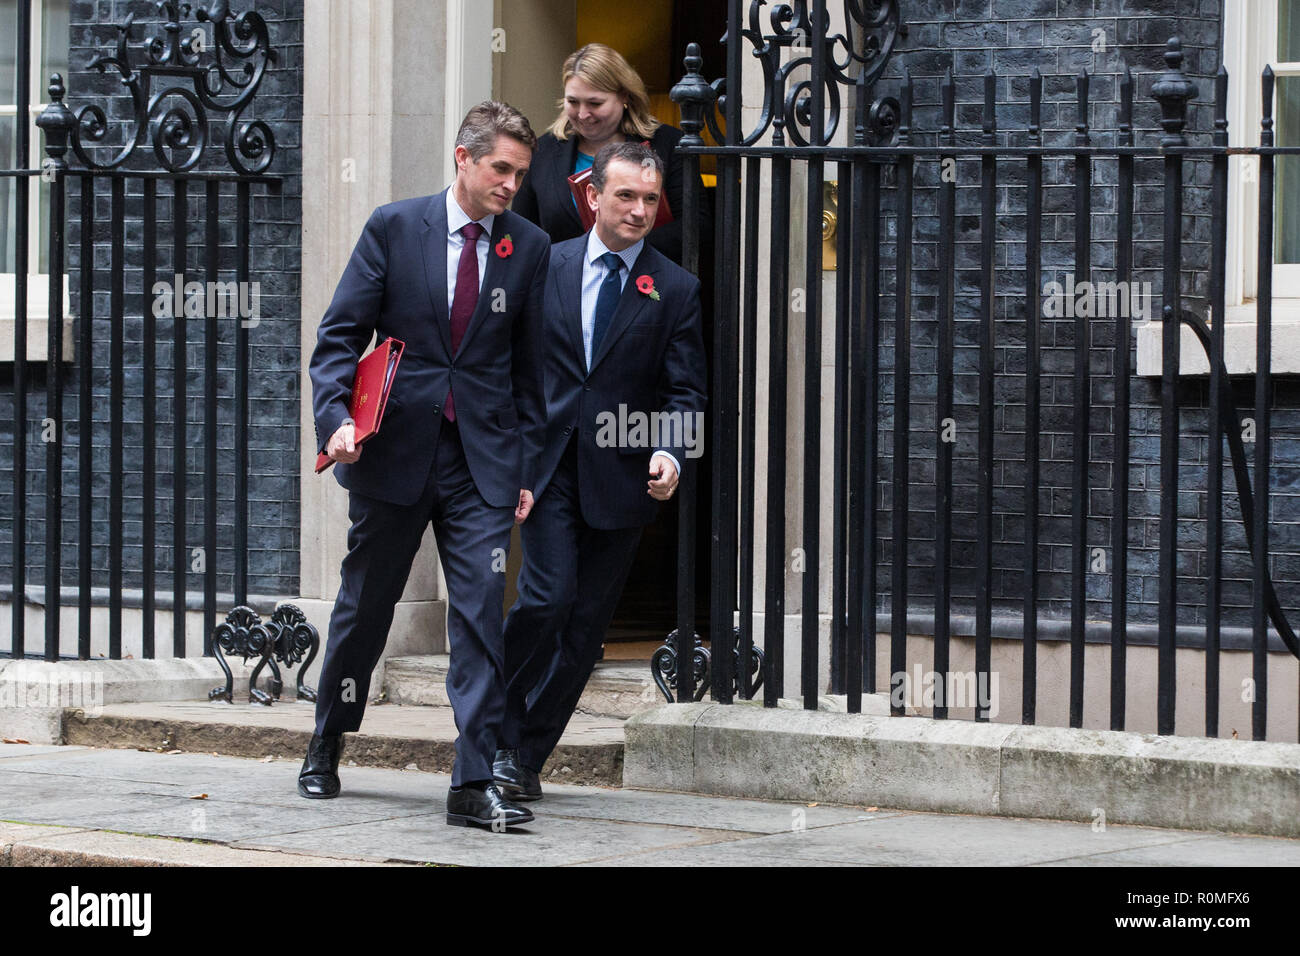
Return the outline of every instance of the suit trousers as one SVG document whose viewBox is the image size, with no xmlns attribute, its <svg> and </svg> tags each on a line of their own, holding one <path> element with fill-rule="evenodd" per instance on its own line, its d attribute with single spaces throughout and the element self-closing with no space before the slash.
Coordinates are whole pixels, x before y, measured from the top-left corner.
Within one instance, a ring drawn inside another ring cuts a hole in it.
<svg viewBox="0 0 1300 956">
<path fill-rule="evenodd" d="M 420 499 L 406 507 L 350 493 L 348 552 L 342 563 L 342 580 L 329 625 L 329 635 L 318 688 L 315 733 L 326 736 L 359 730 L 370 689 L 371 676 L 385 645 L 394 614 L 427 525 L 432 524 L 447 585 L 450 658 L 447 688 L 458 732 L 452 784 L 492 779 L 491 766 L 504 713 L 505 691 L 502 611 L 506 561 L 515 509 L 488 505 L 476 488 L 467 465 L 458 427 L 444 420 L 430 472 Z"/>
<path fill-rule="evenodd" d="M 603 531 L 589 527 L 581 516 L 575 439 L 571 441 L 551 481 L 521 528 L 523 559 L 518 581 L 518 598 L 505 621 L 505 648 L 507 681 L 506 712 L 501 730 L 500 747 L 519 750 L 519 763 L 539 773 L 563 733 L 591 673 L 632 564 L 643 529 L 639 527 Z"/>
</svg>

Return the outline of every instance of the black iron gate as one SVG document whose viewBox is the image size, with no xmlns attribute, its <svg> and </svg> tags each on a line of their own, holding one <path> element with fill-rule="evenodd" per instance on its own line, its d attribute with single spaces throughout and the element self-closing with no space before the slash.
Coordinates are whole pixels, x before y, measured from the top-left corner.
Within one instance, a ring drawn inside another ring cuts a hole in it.
<svg viewBox="0 0 1300 956">
<path fill-rule="evenodd" d="M 874 92 L 903 27 L 897 1 L 843 0 L 842 34 L 832 31 L 825 0 L 799 0 L 776 6 L 730 0 L 726 39 L 726 80 L 704 81 L 698 45 L 687 50 L 687 75 L 672 93 L 682 108 L 688 186 L 703 154 L 718 159 L 716 323 L 711 387 L 713 488 L 695 491 L 689 466 L 683 477 L 678 628 L 652 664 L 663 689 L 674 688 L 679 701 L 699 700 L 707 688 L 719 703 L 752 696 L 759 680 L 766 707 L 783 698 L 786 576 L 801 573 L 800 698 L 808 710 L 819 704 L 819 524 L 824 508 L 832 511 L 829 689 L 860 712 L 863 694 L 897 686 L 908 670 L 909 550 L 916 547 L 909 496 L 919 483 L 909 467 L 920 443 L 910 423 L 914 360 L 935 363 L 934 476 L 933 558 L 935 717 L 947 717 L 954 571 L 963 565 L 974 577 L 974 677 L 987 683 L 991 664 L 995 515 L 1022 521 L 1023 623 L 1023 723 L 1036 721 L 1040 615 L 1043 425 L 1041 317 L 1045 314 L 1044 164 L 1061 160 L 1073 189 L 1073 275 L 1093 276 L 1094 170 L 1114 163 L 1115 260 L 1105 270 L 1128 293 L 1134 284 L 1135 163 L 1157 161 L 1164 228 L 1160 261 L 1163 374 L 1160 385 L 1158 489 L 1159 507 L 1156 713 L 1159 733 L 1174 733 L 1175 641 L 1189 627 L 1178 619 L 1180 414 L 1178 384 L 1180 325 L 1189 325 L 1209 356 L 1205 608 L 1205 734 L 1218 736 L 1226 497 L 1240 509 L 1252 582 L 1250 605 L 1254 739 L 1265 738 L 1270 637 L 1299 658 L 1300 648 L 1268 576 L 1274 158 L 1300 150 L 1273 146 L 1273 74 L 1264 71 L 1261 147 L 1228 146 L 1226 72 L 1220 68 L 1214 87 L 1215 128 L 1208 144 L 1188 143 L 1187 103 L 1199 93 L 1184 74 L 1181 43 L 1171 38 L 1150 92 L 1160 109 L 1159 129 L 1135 143 L 1133 76 L 1120 77 L 1117 123 L 1100 146 L 1089 124 L 1089 73 L 1073 78 L 1077 119 L 1072 142 L 1045 145 L 1041 117 L 1044 80 L 1036 69 L 1028 80 L 1028 122 L 1012 142 L 999 143 L 995 73 L 986 73 L 978 131 L 957 124 L 952 70 L 940 79 L 942 128 L 913 127 L 914 80 L 903 69 L 896 99 Z M 1113 468 L 1109 577 L 1110 727 L 1124 730 L 1129 609 L 1132 314 L 1122 309 L 1110 331 L 1080 308 L 1072 323 L 1069 575 L 1069 725 L 1082 727 L 1090 542 L 1091 465 Z M 1184 167 L 1208 162 L 1211 184 L 1209 313 L 1224 316 L 1229 154 L 1256 157 L 1260 167 L 1257 373 L 1254 377 L 1254 472 L 1249 473 L 1241 420 L 1224 365 L 1224 321 L 1207 322 L 1182 302 Z M 978 274 L 974 516 L 961 560 L 954 535 L 954 417 L 956 288 L 970 270 Z M 998 271 L 995 255 L 1000 175 L 1025 191 L 1022 339 L 1009 344 L 1024 356 L 1023 372 L 995 374 Z M 804 326 L 803 407 L 801 568 L 789 569 L 787 407 L 789 330 Z M 818 202 L 829 167 L 838 175 L 834 333 L 834 421 L 822 422 L 822 209 Z M 997 402 L 1012 378 L 1025 407 L 1023 508 L 995 507 L 995 458 Z M 713 495 L 711 649 L 676 639 L 692 630 L 690 511 L 695 492 Z M 930 310 L 913 298 L 917 177 L 937 189 L 937 290 Z M 766 567 L 764 607 L 754 608 L 756 436 L 766 419 Z M 1112 454 L 1092 452 L 1091 387 L 1107 378 L 1115 388 Z M 762 70 L 763 96 L 752 130 L 742 126 L 741 75 L 746 61 Z M 957 228 L 978 221 L 979 257 L 973 269 L 958 266 Z M 979 212 L 958 215 L 957 169 L 970 168 L 978 184 Z M 888 683 L 876 675 L 877 609 L 887 591 Z M 804 173 L 808 198 L 802 231 L 790 216 L 794 171 Z M 1092 340 L 1113 334 L 1110 375 L 1097 371 Z M 885 477 L 875 424 L 892 415 L 892 448 Z M 916 341 L 913 322 L 925 312 L 938 324 L 934 345 Z M 829 145 L 852 104 L 852 145 Z M 804 252 L 803 288 L 792 288 L 791 250 Z M 881 332 L 887 299 L 892 299 L 892 364 Z M 888 538 L 889 586 L 880 587 L 878 550 Z M 890 527 L 878 527 L 876 489 L 887 493 Z M 830 465 L 834 500 L 825 502 L 815 479 Z M 689 213 L 685 244 L 688 267 L 699 252 Z M 760 220 L 770 214 L 769 255 L 760 259 Z M 1224 490 L 1222 450 L 1226 439 L 1235 488 Z M 822 430 L 833 429 L 833 460 L 823 463 Z M 758 408 L 755 383 L 761 374 L 768 385 L 767 409 Z M 762 657 L 756 653 L 755 612 L 763 612 Z M 882 232 L 884 207 L 892 207 L 893 241 Z M 707 123 L 721 147 L 708 147 L 698 135 Z M 759 315 L 767 311 L 768 342 L 759 343 Z M 989 720 L 987 702 L 976 701 L 974 719 Z M 736 635 L 734 650 L 718 644 L 723 633 Z M 760 370 L 756 354 L 765 343 L 769 362 Z M 802 291 L 802 323 L 791 302 Z M 891 713 L 905 712 L 891 692 Z"/>
<path fill-rule="evenodd" d="M 125 428 L 138 426 L 142 507 L 138 545 L 141 556 L 130 583 L 138 582 L 142 656 L 155 657 L 159 586 L 171 577 L 171 656 L 186 656 L 186 610 L 196 610 L 194 583 L 201 582 L 203 654 L 212 654 L 218 614 L 218 516 L 231 528 L 229 580 L 234 605 L 248 603 L 250 331 L 259 323 L 256 295 L 250 227 L 254 189 L 278 193 L 283 179 L 268 172 L 275 155 L 275 136 L 266 121 L 244 117 L 275 57 L 267 22 L 253 10 L 236 16 L 223 2 L 195 10 L 195 22 L 181 23 L 190 6 L 164 2 L 156 36 L 135 47 L 134 15 L 119 25 L 116 49 L 88 65 L 118 80 L 131 99 L 127 118 L 92 104 L 73 112 L 66 105 L 63 77 L 51 76 L 48 104 L 36 123 L 44 133 L 46 158 L 41 169 L 0 169 L 0 180 L 16 183 L 16 284 L 13 375 L 12 618 L 11 656 L 21 659 L 32 650 L 24 616 L 29 602 L 44 606 L 44 660 L 70 656 L 61 642 L 60 607 L 74 600 L 78 610 L 76 657 L 90 657 L 93 607 L 107 605 L 107 657 L 123 657 Z M 38 178 L 49 185 L 48 252 L 50 303 L 43 403 L 27 358 L 28 189 Z M 76 370 L 63 365 L 65 215 L 70 199 L 78 204 Z M 26 157 L 32 4 L 17 4 L 18 156 Z M 44 572 L 29 580 L 29 519 L 44 521 Z M 129 414 L 123 374 L 138 369 L 144 392 Z M 170 566 L 155 560 L 160 525 L 171 525 Z M 109 341 L 96 341 L 94 320 L 108 319 Z M 188 514 L 198 509 L 202 536 L 187 533 Z M 96 242 L 108 233 L 108 261 L 96 262 Z M 226 169 L 212 169 L 209 146 L 220 146 Z M 75 485 L 75 518 L 65 504 L 65 481 Z M 76 393 L 76 412 L 65 417 L 64 390 Z M 97 580 L 95 565 L 106 552 L 107 580 Z M 28 436 L 36 433 L 44 444 L 43 465 Z M 233 436 L 218 466 L 219 434 Z M 128 343 L 125 331 L 139 323 L 139 340 Z M 128 233 L 141 258 L 128 260 Z M 108 288 L 98 288 L 96 275 L 108 271 Z M 63 526 L 76 524 L 71 542 Z"/>
</svg>

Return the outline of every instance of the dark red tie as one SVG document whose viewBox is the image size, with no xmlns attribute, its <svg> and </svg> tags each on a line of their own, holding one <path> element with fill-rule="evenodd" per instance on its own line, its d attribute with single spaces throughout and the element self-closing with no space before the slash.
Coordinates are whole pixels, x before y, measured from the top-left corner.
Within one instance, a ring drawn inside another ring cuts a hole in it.
<svg viewBox="0 0 1300 956">
<path fill-rule="evenodd" d="M 451 347 L 453 356 L 457 353 L 479 299 L 479 286 L 477 242 L 486 233 L 478 223 L 470 221 L 460 230 L 465 239 L 457 270 L 456 284 L 450 318 Z M 455 421 L 455 407 L 452 391 L 450 388 L 444 407 L 444 414 L 449 421 Z"/>
</svg>

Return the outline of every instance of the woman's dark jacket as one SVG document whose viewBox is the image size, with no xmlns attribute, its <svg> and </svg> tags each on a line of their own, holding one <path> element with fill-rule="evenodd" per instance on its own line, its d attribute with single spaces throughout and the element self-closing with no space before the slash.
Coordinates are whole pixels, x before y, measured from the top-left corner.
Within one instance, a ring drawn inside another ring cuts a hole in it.
<svg viewBox="0 0 1300 956">
<path fill-rule="evenodd" d="M 538 225 L 550 235 L 552 242 L 560 242 L 583 234 L 584 230 L 567 180 L 573 171 L 578 152 L 578 136 L 574 134 L 562 142 L 549 132 L 539 138 L 530 169 L 513 201 L 512 210 Z M 649 142 L 664 163 L 666 173 L 665 190 L 675 221 L 650 231 L 648 242 L 679 265 L 682 258 L 682 219 L 684 212 L 684 158 L 673 151 L 684 134 L 680 129 L 665 124 L 658 127 Z M 700 218 L 702 244 L 706 241 L 708 221 L 704 211 L 702 186 Z"/>
</svg>

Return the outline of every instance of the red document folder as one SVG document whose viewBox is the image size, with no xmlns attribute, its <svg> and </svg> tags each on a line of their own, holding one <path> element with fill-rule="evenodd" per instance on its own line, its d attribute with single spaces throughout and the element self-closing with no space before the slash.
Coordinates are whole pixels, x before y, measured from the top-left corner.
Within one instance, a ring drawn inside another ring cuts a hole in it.
<svg viewBox="0 0 1300 956">
<path fill-rule="evenodd" d="M 354 442 L 358 446 L 378 432 L 399 361 L 404 350 L 404 342 L 389 337 L 358 362 L 349 406 L 350 414 L 355 423 Z M 315 470 L 318 475 L 334 463 L 326 453 L 320 453 L 316 461 Z"/>
<path fill-rule="evenodd" d="M 595 212 L 590 208 L 587 198 L 586 187 L 591 177 L 591 167 L 567 177 L 570 187 L 584 230 L 590 230 L 595 222 Z M 675 221 L 666 192 L 660 195 L 654 227 L 658 227 Z"/>
</svg>

